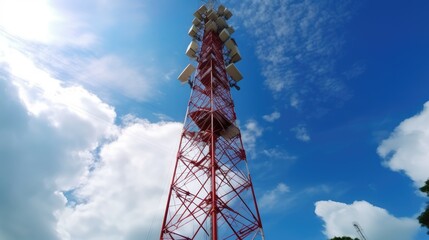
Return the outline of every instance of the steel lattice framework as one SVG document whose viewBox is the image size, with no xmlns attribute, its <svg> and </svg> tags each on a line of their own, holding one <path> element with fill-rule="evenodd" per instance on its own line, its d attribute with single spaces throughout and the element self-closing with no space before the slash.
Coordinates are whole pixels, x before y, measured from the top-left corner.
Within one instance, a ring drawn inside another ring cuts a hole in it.
<svg viewBox="0 0 429 240">
<path fill-rule="evenodd" d="M 236 116 L 230 89 L 235 83 L 225 67 L 233 62 L 230 56 L 231 51 L 226 48 L 223 41 L 219 35 L 228 25 L 223 27 L 210 25 L 211 14 L 215 12 L 217 18 L 228 19 L 224 15 L 226 11 L 222 5 L 217 12 L 211 7 L 204 6 L 196 13 L 201 21 L 197 26 L 198 32 L 194 37 L 199 43 L 196 58 L 198 64 L 194 79 L 190 82 L 192 90 L 178 152 L 161 231 L 160 239 L 213 239 L 264 239 L 261 220 L 250 175 L 248 170 L 246 156 L 239 129 L 235 126 Z"/>
</svg>

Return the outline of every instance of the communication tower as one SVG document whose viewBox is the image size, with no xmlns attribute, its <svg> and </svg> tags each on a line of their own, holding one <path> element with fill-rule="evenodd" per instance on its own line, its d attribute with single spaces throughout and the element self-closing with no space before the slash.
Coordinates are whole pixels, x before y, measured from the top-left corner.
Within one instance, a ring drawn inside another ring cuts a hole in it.
<svg viewBox="0 0 429 240">
<path fill-rule="evenodd" d="M 183 240 L 198 239 L 208 239 L 212 240 L 225 239 L 257 240 L 264 239 L 262 224 L 251 178 L 248 169 L 246 155 L 243 145 L 240 131 L 236 124 L 236 115 L 230 91 L 232 87 L 239 89 L 237 83 L 242 79 L 242 75 L 234 64 L 242 59 L 236 43 L 231 36 L 235 31 L 226 21 L 232 17 L 231 11 L 224 6 L 218 4 L 214 1 L 208 1 L 195 12 L 189 34 L 192 39 L 185 53 L 197 65 L 189 64 L 177 79 L 184 83 L 189 83 L 192 89 L 180 142 L 160 235 L 161 240 L 179 239 Z"/>
</svg>

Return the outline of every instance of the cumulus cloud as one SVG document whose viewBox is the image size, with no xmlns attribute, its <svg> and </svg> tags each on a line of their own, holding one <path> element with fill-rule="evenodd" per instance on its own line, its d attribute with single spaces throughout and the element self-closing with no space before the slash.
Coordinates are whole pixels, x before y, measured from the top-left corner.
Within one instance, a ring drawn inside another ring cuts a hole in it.
<svg viewBox="0 0 429 240">
<path fill-rule="evenodd" d="M 349 91 L 337 69 L 337 63 L 343 43 L 342 37 L 335 31 L 342 27 L 351 17 L 351 1 L 343 1 L 339 3 L 335 1 L 322 1 L 308 0 L 304 1 L 282 0 L 269 1 L 245 0 L 236 5 L 235 14 L 241 19 L 244 26 L 256 41 L 256 54 L 262 65 L 262 74 L 265 78 L 265 84 L 276 96 L 284 96 L 291 106 L 296 108 L 300 105 L 309 102 L 320 104 L 327 101 L 338 103 L 347 100 L 350 96 Z"/>
<path fill-rule="evenodd" d="M 265 121 L 269 122 L 273 122 L 279 119 L 281 115 L 279 112 L 276 111 L 268 115 L 264 115 L 263 118 Z"/>
<path fill-rule="evenodd" d="M 392 170 L 395 171 L 401 171 L 403 172 L 414 181 L 417 186 L 422 186 L 429 177 L 429 102 L 425 102 L 423 111 L 416 115 L 403 121 L 395 129 L 388 138 L 382 141 L 377 150 L 378 154 L 385 159 L 384 164 Z"/>
<path fill-rule="evenodd" d="M 154 124 L 144 120 L 128 117 L 116 140 L 103 146 L 100 152 L 100 163 L 90 175 L 73 193 L 75 204 L 68 207 L 60 214 L 58 226 L 63 239 L 140 239 L 144 238 L 155 239 L 160 234 L 156 230 L 160 228 L 165 205 L 168 186 L 170 182 L 182 124 L 178 123 L 162 123 Z"/>
<path fill-rule="evenodd" d="M 1 161 L 0 176 L 0 199 L 2 203 L 0 219 L 0 239 L 127 239 L 156 238 L 164 207 L 163 202 L 171 175 L 182 124 L 178 123 L 163 123 L 155 124 L 133 117 L 124 118 L 122 127 L 113 125 L 115 115 L 113 110 L 93 95 L 84 90 L 68 92 L 70 88 L 57 88 L 57 93 L 64 97 L 66 93 L 93 109 L 87 110 L 73 102 L 58 102 L 58 98 L 51 98 L 44 94 L 44 88 L 34 88 L 35 94 L 25 93 L 29 101 L 37 102 L 41 101 L 50 107 L 39 109 L 35 115 L 32 105 L 24 104 L 17 92 L 17 87 L 12 85 L 10 79 L 2 73 L 0 80 L 0 106 L 4 114 L 0 119 L 0 132 L 3 138 L 0 142 Z M 108 138 L 116 140 L 103 144 L 102 140 Z"/>
<path fill-rule="evenodd" d="M 299 140 L 305 142 L 307 142 L 311 140 L 310 135 L 308 133 L 306 126 L 302 124 L 299 125 L 291 129 L 292 132 L 295 132 L 295 137 Z"/>
<path fill-rule="evenodd" d="M 0 199 L 2 203 L 0 207 L 0 239 L 57 239 L 55 212 L 63 207 L 64 199 L 59 192 L 68 189 L 77 184 L 88 174 L 90 165 L 93 161 L 92 152 L 99 143 L 116 131 L 113 122 L 116 116 L 112 108 L 102 102 L 94 95 L 79 87 L 63 88 L 54 80 L 42 74 L 23 61 L 23 66 L 28 66 L 27 70 L 44 83 L 33 82 L 24 75 L 16 75 L 16 69 L 11 65 L 2 64 L 0 68 L 0 103 L 3 113 L 0 118 L 0 131 L 2 138 L 0 142 L 1 163 L 0 174 Z"/>
<path fill-rule="evenodd" d="M 324 221 L 325 227 L 324 233 L 328 238 L 332 238 L 336 236 L 342 236 L 359 237 L 354 228 L 353 223 L 356 222 L 362 227 L 366 236 L 370 239 L 408 240 L 413 240 L 419 228 L 419 225 L 415 218 L 398 218 L 392 215 L 384 209 L 375 206 L 365 201 L 356 201 L 352 204 L 348 204 L 331 201 L 318 201 L 315 205 L 315 213 Z"/>
<path fill-rule="evenodd" d="M 53 187 L 47 190 L 41 188 L 45 181 L 50 179 L 59 165 L 51 158 L 46 157 L 50 155 L 61 158 L 64 152 L 59 149 L 53 149 L 49 146 L 59 140 L 57 135 L 50 126 L 42 121 L 28 118 L 26 110 L 21 104 L 14 88 L 3 71 L 0 75 L 0 105 L 2 112 L 0 119 L 0 133 L 2 137 L 0 141 L 0 162 L 2 166 L 0 170 L 0 209 L 0 239 L 28 239 L 32 238 L 49 239 L 55 239 L 55 233 L 52 227 L 55 223 L 55 219 L 52 214 L 52 206 L 61 206 L 61 201 L 55 196 Z M 22 164 L 29 168 L 21 168 Z M 29 216 L 38 216 L 33 218 Z"/>
<path fill-rule="evenodd" d="M 112 107 L 104 103 L 95 95 L 78 86 L 71 86 L 65 87 L 60 81 L 41 69 L 29 58 L 20 52 L 12 49 L 9 49 L 4 62 L 7 66 L 9 77 L 14 83 L 18 87 L 19 95 L 29 112 L 37 116 L 42 115 L 50 120 L 56 127 L 60 127 L 60 124 L 70 121 L 71 126 L 74 120 L 70 115 L 77 116 L 90 122 L 95 119 L 100 121 L 92 127 L 97 131 L 96 135 L 104 134 L 105 129 L 110 127 L 116 115 Z"/>
</svg>

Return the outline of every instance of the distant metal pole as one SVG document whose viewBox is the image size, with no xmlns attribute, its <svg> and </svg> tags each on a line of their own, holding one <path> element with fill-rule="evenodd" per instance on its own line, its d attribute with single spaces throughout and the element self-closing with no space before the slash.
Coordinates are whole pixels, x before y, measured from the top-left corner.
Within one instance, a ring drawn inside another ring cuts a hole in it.
<svg viewBox="0 0 429 240">
<path fill-rule="evenodd" d="M 354 222 L 353 225 L 355 228 L 361 239 L 362 240 L 367 240 L 364 234 L 363 233 L 362 229 L 358 223 L 356 222 Z"/>
</svg>

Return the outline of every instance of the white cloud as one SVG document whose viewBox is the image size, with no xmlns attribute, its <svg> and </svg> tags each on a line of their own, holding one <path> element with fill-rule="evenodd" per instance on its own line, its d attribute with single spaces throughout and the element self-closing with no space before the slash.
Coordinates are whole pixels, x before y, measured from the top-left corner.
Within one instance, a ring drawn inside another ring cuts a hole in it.
<svg viewBox="0 0 429 240">
<path fill-rule="evenodd" d="M 250 153 L 251 158 L 256 156 L 256 142 L 258 138 L 262 136 L 263 132 L 263 128 L 259 126 L 257 121 L 253 120 L 249 120 L 245 125 L 244 129 L 242 129 L 241 134 L 242 139 L 246 152 Z"/>
<path fill-rule="evenodd" d="M 354 222 L 359 223 L 368 239 L 411 240 L 413 240 L 420 226 L 415 218 L 398 218 L 390 214 L 384 209 L 372 205 L 365 201 L 356 201 L 350 205 L 343 203 L 331 201 L 320 201 L 315 203 L 315 212 L 324 222 L 325 231 L 324 232 L 327 237 L 330 238 L 337 236 L 342 236 L 359 237 L 353 225 Z"/>
<path fill-rule="evenodd" d="M 391 135 L 380 144 L 377 151 L 380 156 L 385 159 L 384 164 L 392 170 L 395 171 L 402 171 L 407 175 L 415 182 L 416 186 L 422 186 L 429 177 L 429 102 L 425 102 L 423 111 L 416 115 L 401 122 L 391 134 Z"/>
<path fill-rule="evenodd" d="M 273 122 L 277 120 L 281 117 L 281 114 L 278 112 L 276 111 L 268 115 L 264 115 L 263 118 L 265 120 L 269 122 Z"/>
<path fill-rule="evenodd" d="M 296 135 L 294 136 L 299 140 L 305 142 L 307 142 L 311 140 L 311 139 L 308 133 L 306 126 L 302 124 L 299 125 L 291 129 L 292 132 L 295 132 Z"/>
<path fill-rule="evenodd" d="M 45 85 L 27 89 L 20 95 L 32 102 L 42 102 L 48 106 L 34 114 L 33 105 L 20 102 L 17 90 L 3 74 L 3 68 L 0 77 L 0 106 L 4 114 L 0 119 L 0 152 L 2 153 L 0 173 L 0 212 L 0 239 L 128 239 L 155 238 L 160 234 L 156 230 L 161 222 L 166 194 L 176 153 L 182 125 L 178 123 L 166 123 L 152 124 L 147 121 L 129 117 L 125 118 L 123 127 L 113 126 L 115 115 L 113 110 L 93 95 L 82 89 L 76 91 L 72 88 L 59 87 L 54 90 L 60 95 L 51 99 Z M 86 106 L 76 105 L 75 101 L 59 100 L 68 95 Z M 103 145 L 102 139 L 116 135 L 116 140 Z M 60 192 L 69 192 L 66 197 Z M 96 147 L 101 147 L 100 152 L 96 151 Z M 49 82 L 55 79 L 42 79 Z M 93 154 L 98 155 L 97 160 Z"/>
<path fill-rule="evenodd" d="M 13 49 L 9 49 L 4 62 L 8 67 L 10 78 L 18 88 L 20 97 L 29 112 L 37 116 L 42 116 L 48 119 L 56 127 L 73 127 L 75 119 L 72 118 L 77 117 L 89 122 L 97 121 L 97 124 L 93 124 L 92 128 L 96 131 L 96 137 L 105 134 L 105 130 L 111 126 L 116 115 L 112 107 L 104 103 L 97 97 L 81 87 L 77 86 L 64 87 L 59 80 L 52 77 L 46 72 L 36 66 L 34 62 L 23 54 Z M 85 131 L 81 134 L 87 134 Z"/>
<path fill-rule="evenodd" d="M 0 66 L 0 103 L 3 112 L 0 118 L 0 151 L 2 155 L 0 173 L 0 199 L 2 203 L 0 207 L 0 239 L 57 239 L 55 211 L 63 207 L 64 199 L 58 191 L 67 190 L 76 185 L 87 176 L 93 157 L 92 153 L 99 144 L 114 133 L 116 128 L 113 124 L 116 115 L 113 109 L 104 103 L 94 95 L 79 87 L 64 87 L 55 79 L 37 69 L 31 62 L 19 55 L 14 59 L 9 58 L 10 62 L 2 62 Z M 21 64 L 21 70 L 16 66 L 14 60 Z"/>
<path fill-rule="evenodd" d="M 336 34 L 336 30 L 342 27 L 351 17 L 352 1 L 346 1 L 338 2 L 309 0 L 304 1 L 282 0 L 267 1 L 251 0 L 246 0 L 236 4 L 235 13 L 241 20 L 244 26 L 256 41 L 256 54 L 262 65 L 262 74 L 265 78 L 265 83 L 272 92 L 279 96 L 285 96 L 290 105 L 296 108 L 300 104 L 308 102 L 319 104 L 329 101 L 341 102 L 351 97 L 337 70 L 337 61 L 343 42 L 342 37 Z M 231 2 L 232 6 L 236 3 Z"/>
<path fill-rule="evenodd" d="M 55 158 L 65 157 L 64 163 L 69 163 L 63 147 L 54 148 L 50 146 L 64 141 L 51 126 L 43 121 L 27 117 L 26 109 L 20 103 L 15 88 L 1 68 L 0 77 L 0 105 L 2 112 L 0 119 L 0 151 L 1 155 L 0 160 L 1 167 L 0 172 L 0 239 L 30 239 L 34 238 L 45 239 L 55 239 L 55 233 L 52 227 L 55 223 L 55 219 L 52 215 L 52 208 L 61 206 L 61 201 L 53 195 L 55 188 L 48 185 L 42 188 L 42 184 L 50 184 L 54 174 L 61 168 Z"/>
<path fill-rule="evenodd" d="M 266 209 L 271 209 L 275 207 L 280 202 L 284 202 L 282 201 L 285 197 L 285 194 L 289 192 L 290 191 L 289 187 L 285 184 L 283 183 L 279 183 L 275 188 L 264 193 L 262 197 L 259 202 L 261 208 Z"/>
<path fill-rule="evenodd" d="M 147 121 L 133 118 L 128 118 L 117 139 L 113 142 L 103 146 L 100 152 L 100 163 L 87 179 L 72 193 L 77 199 L 78 204 L 67 207 L 60 215 L 58 225 L 64 239 L 139 239 L 144 238 L 155 239 L 160 234 L 155 230 L 160 228 L 165 207 L 168 186 L 170 182 L 178 144 L 182 127 L 181 123 L 162 123 L 152 124 Z"/>
</svg>

